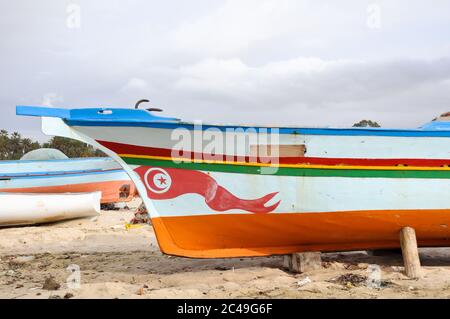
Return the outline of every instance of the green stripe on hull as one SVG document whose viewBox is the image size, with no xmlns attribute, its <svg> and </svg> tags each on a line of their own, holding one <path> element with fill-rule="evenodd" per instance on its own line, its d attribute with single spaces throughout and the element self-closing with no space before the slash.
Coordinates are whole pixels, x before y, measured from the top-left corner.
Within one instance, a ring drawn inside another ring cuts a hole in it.
<svg viewBox="0 0 450 319">
<path fill-rule="evenodd" d="M 267 175 L 288 176 L 328 177 L 381 178 L 430 178 L 445 179 L 450 178 L 450 170 L 405 170 L 361 169 L 342 169 L 306 168 L 280 167 L 272 174 Z M 261 166 L 256 166 L 221 164 L 197 163 L 175 163 L 170 160 L 162 160 L 124 157 L 122 159 L 128 164 L 133 165 L 146 166 L 165 167 L 193 170 L 248 174 L 254 174 L 261 175 Z"/>
</svg>

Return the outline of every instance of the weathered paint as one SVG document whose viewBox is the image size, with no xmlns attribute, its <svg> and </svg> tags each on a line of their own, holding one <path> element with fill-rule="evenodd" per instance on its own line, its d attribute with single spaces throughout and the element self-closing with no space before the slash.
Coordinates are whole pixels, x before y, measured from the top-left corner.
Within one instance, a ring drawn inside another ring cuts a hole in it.
<svg viewBox="0 0 450 319">
<path fill-rule="evenodd" d="M 450 143 L 448 130 L 330 129 L 278 128 L 281 134 L 277 143 L 281 145 L 305 145 L 304 157 L 281 158 L 279 162 L 267 164 L 250 158 L 250 147 L 241 148 L 236 154 L 224 151 L 225 159 L 210 161 L 210 154 L 202 154 L 203 145 L 194 143 L 187 151 L 196 161 L 175 162 L 171 150 L 176 142 L 171 137 L 173 129 L 181 127 L 190 130 L 197 130 L 193 124 L 159 119 L 143 118 L 138 122 L 130 112 L 121 111 L 123 118 L 108 115 L 99 119 L 97 115 L 91 118 L 89 110 L 84 118 L 81 111 L 75 116 L 58 116 L 65 120 L 74 136 L 103 150 L 119 162 L 133 179 L 151 215 L 160 247 L 164 253 L 193 257 L 227 257 L 268 255 L 313 250 L 336 250 L 398 247 L 398 231 L 405 226 L 415 227 L 420 246 L 449 245 L 450 201 L 447 195 L 450 190 Z M 61 121 L 45 128 L 55 133 L 67 129 Z M 236 127 L 206 125 L 200 129 L 216 128 L 220 131 Z M 253 134 L 266 134 L 266 128 L 256 128 Z M 232 136 L 237 138 L 246 133 L 232 132 Z M 269 174 L 262 169 L 269 167 L 276 168 Z M 238 202 L 248 201 L 249 205 Z"/>
</svg>

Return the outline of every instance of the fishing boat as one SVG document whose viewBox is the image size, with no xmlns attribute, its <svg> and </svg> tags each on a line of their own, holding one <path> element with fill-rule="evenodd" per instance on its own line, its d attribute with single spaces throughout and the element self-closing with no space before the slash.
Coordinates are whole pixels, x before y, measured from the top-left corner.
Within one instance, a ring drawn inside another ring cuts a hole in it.
<svg viewBox="0 0 450 319">
<path fill-rule="evenodd" d="M 17 106 L 16 114 L 42 117 L 43 133 L 76 138 L 99 148 L 120 163 L 133 180 L 150 214 L 160 248 L 166 254 L 203 258 L 271 255 L 307 251 L 335 251 L 390 248 L 399 247 L 399 231 L 406 226 L 413 227 L 416 231 L 419 246 L 450 246 L 450 123 L 445 116 L 416 129 L 270 127 L 243 125 L 222 125 L 193 123 L 156 115 L 157 109 L 139 109 L 111 108 L 61 109 L 40 107 Z"/>
<path fill-rule="evenodd" d="M 54 194 L 20 194 L 0 193 L 0 226 L 13 226 L 30 225 L 42 223 L 46 223 L 78 218 L 94 216 L 98 215 L 100 211 L 100 204 L 101 192 L 94 192 L 92 193 Z"/>
<path fill-rule="evenodd" d="M 101 191 L 101 204 L 109 203 L 126 202 L 132 199 L 136 192 L 135 186 L 125 171 L 112 158 L 82 158 L 70 159 L 62 153 L 55 150 L 39 149 L 24 155 L 21 160 L 13 161 L 0 161 L 0 193 L 80 193 Z"/>
</svg>

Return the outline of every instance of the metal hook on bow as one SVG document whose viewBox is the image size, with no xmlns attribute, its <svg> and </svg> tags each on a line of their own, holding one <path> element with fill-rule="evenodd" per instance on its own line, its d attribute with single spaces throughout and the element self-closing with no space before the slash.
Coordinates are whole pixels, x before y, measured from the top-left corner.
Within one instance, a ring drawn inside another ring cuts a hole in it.
<svg viewBox="0 0 450 319">
<path fill-rule="evenodd" d="M 140 104 L 142 103 L 146 103 L 151 102 L 147 99 L 142 99 L 138 101 L 137 101 L 135 105 L 135 109 L 138 109 Z M 149 108 L 145 110 L 149 111 L 162 112 L 163 110 L 159 108 Z"/>
</svg>

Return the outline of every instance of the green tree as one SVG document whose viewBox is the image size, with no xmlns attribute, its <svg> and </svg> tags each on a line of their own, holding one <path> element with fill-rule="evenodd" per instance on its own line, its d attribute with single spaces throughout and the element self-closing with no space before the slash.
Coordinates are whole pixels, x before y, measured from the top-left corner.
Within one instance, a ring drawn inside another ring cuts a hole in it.
<svg viewBox="0 0 450 319">
<path fill-rule="evenodd" d="M 39 148 L 40 146 L 38 142 L 34 142 L 28 138 L 22 138 L 18 132 L 15 132 L 8 136 L 7 131 L 2 130 L 0 133 L 0 143 L 1 151 L 0 149 L 1 159 L 8 160 L 12 160 L 19 159 L 26 153 L 32 150 Z"/>
<path fill-rule="evenodd" d="M 91 146 L 76 140 L 60 137 L 54 137 L 50 139 L 50 141 L 42 144 L 29 138 L 24 138 L 17 132 L 10 134 L 5 130 L 0 130 L 0 160 L 18 160 L 25 154 L 33 150 L 41 148 L 41 147 L 58 149 L 64 153 L 70 158 L 83 157 L 102 157 L 107 156 L 99 150 L 95 149 Z"/>
<path fill-rule="evenodd" d="M 7 131 L 2 129 L 1 131 L 0 129 L 0 160 L 6 160 L 8 155 L 8 151 L 7 149 L 9 138 L 8 133 Z"/>
<path fill-rule="evenodd" d="M 82 142 L 75 140 L 63 137 L 56 136 L 51 138 L 49 142 L 44 143 L 42 147 L 47 148 L 52 148 L 60 150 L 70 158 L 81 157 L 100 157 L 107 156 L 99 150 L 93 148 L 92 146 Z"/>
<path fill-rule="evenodd" d="M 381 127 L 377 122 L 369 120 L 362 120 L 358 122 L 354 124 L 353 123 L 353 127 Z"/>
</svg>

